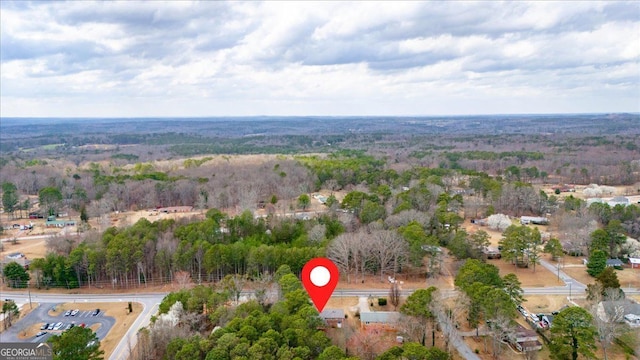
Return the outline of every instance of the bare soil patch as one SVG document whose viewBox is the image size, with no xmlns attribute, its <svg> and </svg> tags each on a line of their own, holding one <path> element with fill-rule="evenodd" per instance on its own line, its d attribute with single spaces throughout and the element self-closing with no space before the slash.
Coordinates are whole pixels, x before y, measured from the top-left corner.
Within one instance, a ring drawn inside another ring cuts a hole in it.
<svg viewBox="0 0 640 360">
<path fill-rule="evenodd" d="M 586 271 L 586 266 L 578 267 L 567 267 L 560 269 L 568 275 L 580 282 L 586 285 L 590 284 L 595 282 L 595 278 L 589 275 Z"/>
<path fill-rule="evenodd" d="M 634 269 L 625 267 L 623 270 L 616 270 L 616 273 L 622 288 L 640 288 L 640 269 Z"/>
<path fill-rule="evenodd" d="M 105 351 L 104 358 L 107 360 L 119 342 L 126 333 L 131 325 L 141 313 L 143 308 L 141 303 L 132 302 L 133 312 L 129 314 L 127 312 L 127 302 L 121 302 L 113 303 L 66 303 L 56 307 L 56 313 L 63 313 L 67 310 L 79 309 L 84 311 L 91 310 L 100 309 L 102 315 L 106 316 L 110 316 L 115 319 L 115 323 L 106 336 L 100 343 L 101 349 Z M 96 331 L 100 324 L 89 326 L 92 330 Z"/>
<path fill-rule="evenodd" d="M 529 312 L 538 313 L 549 313 L 560 310 L 564 305 L 571 305 L 566 296 L 560 295 L 535 295 L 531 296 L 525 296 L 526 301 L 522 304 Z"/>
<path fill-rule="evenodd" d="M 41 331 L 40 328 L 43 323 L 37 323 L 30 326 L 25 329 L 20 330 L 18 337 L 19 339 L 23 339 L 30 338 L 34 336 L 39 332 Z"/>
<path fill-rule="evenodd" d="M 541 265 L 536 265 L 534 273 L 532 264 L 529 268 L 518 268 L 509 262 L 499 259 L 489 260 L 487 262 L 498 267 L 499 269 L 500 276 L 505 276 L 506 274 L 513 273 L 517 276 L 521 283 L 521 287 L 552 287 L 564 285 L 564 282 L 558 280 L 557 275 L 551 272 Z"/>
<path fill-rule="evenodd" d="M 462 226 L 469 234 L 474 233 L 480 230 L 485 231 L 490 237 L 491 246 L 496 247 L 498 246 L 498 244 L 502 237 L 502 232 L 495 230 L 491 229 L 487 226 L 479 226 L 481 225 L 471 223 L 470 219 L 465 219 Z"/>
<path fill-rule="evenodd" d="M 4 250 L 0 254 L 0 258 L 4 258 L 7 254 L 18 252 L 22 253 L 29 259 L 42 258 L 46 256 L 46 243 L 44 239 L 42 240 L 24 240 L 18 241 L 15 245 L 8 241 L 3 241 L 3 246 Z"/>
<path fill-rule="evenodd" d="M 449 276 L 440 276 L 437 278 L 433 278 L 425 279 L 424 277 L 410 276 L 403 274 L 397 274 L 396 279 L 399 283 L 401 290 L 411 290 L 435 286 L 439 288 L 453 288 L 453 279 Z M 381 281 L 379 275 L 366 275 L 364 282 L 360 281 L 356 282 L 352 279 L 351 283 L 347 283 L 346 279 L 341 279 L 336 288 L 336 292 L 342 289 L 355 289 L 359 290 L 376 289 L 387 289 L 392 287 L 385 274 L 384 280 Z"/>
</svg>

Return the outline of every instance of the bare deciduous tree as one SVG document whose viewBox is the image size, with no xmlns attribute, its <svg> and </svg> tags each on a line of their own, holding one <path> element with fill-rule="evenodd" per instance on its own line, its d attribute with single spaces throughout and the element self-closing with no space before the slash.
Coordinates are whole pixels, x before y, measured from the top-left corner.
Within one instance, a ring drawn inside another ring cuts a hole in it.
<svg viewBox="0 0 640 360">
<path fill-rule="evenodd" d="M 605 360 L 607 359 L 607 350 L 615 338 L 623 334 L 626 328 L 624 321 L 625 310 L 624 301 L 624 295 L 619 288 L 610 288 L 605 290 L 603 297 L 600 291 L 594 291 L 593 298 L 590 310 L 594 320 L 594 323 L 598 331 L 598 338 L 603 350 Z"/>
<path fill-rule="evenodd" d="M 375 260 L 380 272 L 380 280 L 384 282 L 384 274 L 391 274 L 391 276 L 395 278 L 396 272 L 408 253 L 408 244 L 406 240 L 399 235 L 396 231 L 384 230 L 372 231 L 369 237 L 372 251 L 372 256 Z"/>
<path fill-rule="evenodd" d="M 347 283 L 351 283 L 351 275 L 352 269 L 357 271 L 357 265 L 355 262 L 353 252 L 357 245 L 356 235 L 352 233 L 346 233 L 338 236 L 329 244 L 326 253 L 327 257 L 333 261 L 337 266 L 342 274 L 346 275 Z"/>
<path fill-rule="evenodd" d="M 498 359 L 503 351 L 503 340 L 511 338 L 512 340 L 515 335 L 515 328 L 513 323 L 511 319 L 499 313 L 496 318 L 491 320 L 489 327 L 491 331 L 492 344 L 493 354 L 494 359 Z"/>
<path fill-rule="evenodd" d="M 496 230 L 503 231 L 512 224 L 511 220 L 510 219 L 507 215 L 501 214 L 495 214 L 488 217 L 487 221 L 489 228 Z"/>
<path fill-rule="evenodd" d="M 308 240 L 313 243 L 318 243 L 324 240 L 326 231 L 326 225 L 322 224 L 317 224 L 310 229 L 308 233 Z"/>
<path fill-rule="evenodd" d="M 176 271 L 174 275 L 174 280 L 180 289 L 186 289 L 188 285 L 192 283 L 191 276 L 188 271 Z"/>
<path fill-rule="evenodd" d="M 389 301 L 394 307 L 394 311 L 396 311 L 398 306 L 400 302 L 401 294 L 398 282 L 396 281 L 391 284 L 389 292 Z"/>
<path fill-rule="evenodd" d="M 449 307 L 445 304 L 447 300 L 441 292 L 437 291 L 433 293 L 433 299 L 430 305 L 430 311 L 434 314 L 439 324 L 445 340 L 445 351 L 450 352 L 452 351 L 452 342 L 461 342 L 463 341 L 459 334 L 457 325 L 458 321 L 458 318 L 468 310 L 470 302 L 468 297 L 463 293 L 459 292 L 456 296 L 453 307 Z"/>
</svg>

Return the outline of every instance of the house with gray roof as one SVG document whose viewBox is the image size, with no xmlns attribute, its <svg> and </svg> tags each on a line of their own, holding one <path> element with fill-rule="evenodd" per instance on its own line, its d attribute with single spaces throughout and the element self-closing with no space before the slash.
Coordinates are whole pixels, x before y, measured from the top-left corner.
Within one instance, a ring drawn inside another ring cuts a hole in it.
<svg viewBox="0 0 640 360">
<path fill-rule="evenodd" d="M 393 311 L 374 311 L 370 312 L 364 312 L 360 313 L 360 321 L 363 326 L 372 325 L 382 325 L 395 327 L 399 321 L 400 317 L 400 313 Z"/>
<path fill-rule="evenodd" d="M 607 259 L 606 262 L 606 266 L 609 267 L 621 267 L 625 264 L 619 259 Z"/>
<path fill-rule="evenodd" d="M 341 328 L 343 322 L 345 318 L 345 314 L 343 309 L 324 309 L 319 315 L 325 324 L 329 326 Z"/>
</svg>

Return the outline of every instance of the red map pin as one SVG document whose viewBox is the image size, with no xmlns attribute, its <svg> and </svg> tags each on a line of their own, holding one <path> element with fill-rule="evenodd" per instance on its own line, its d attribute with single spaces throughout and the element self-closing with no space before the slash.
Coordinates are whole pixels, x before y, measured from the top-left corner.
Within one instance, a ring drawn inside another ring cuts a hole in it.
<svg viewBox="0 0 640 360">
<path fill-rule="evenodd" d="M 302 283 L 318 311 L 321 313 L 332 294 L 339 280 L 339 272 L 337 267 L 332 261 L 327 258 L 314 258 L 307 262 L 302 269 Z"/>
</svg>

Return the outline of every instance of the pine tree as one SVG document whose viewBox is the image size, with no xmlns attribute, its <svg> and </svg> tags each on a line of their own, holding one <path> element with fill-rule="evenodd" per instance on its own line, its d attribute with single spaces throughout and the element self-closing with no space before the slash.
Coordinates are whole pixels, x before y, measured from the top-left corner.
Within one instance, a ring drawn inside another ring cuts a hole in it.
<svg viewBox="0 0 640 360">
<path fill-rule="evenodd" d="M 591 276 L 596 277 L 602 273 L 606 267 L 606 262 L 607 258 L 605 253 L 601 250 L 597 250 L 592 253 L 590 257 L 587 266 L 587 271 Z"/>
</svg>

